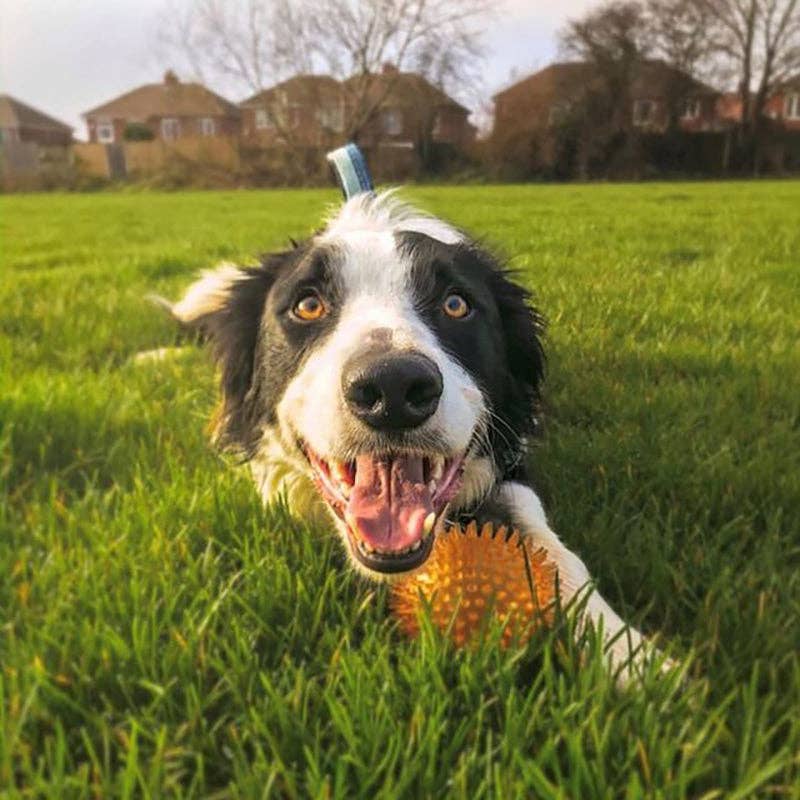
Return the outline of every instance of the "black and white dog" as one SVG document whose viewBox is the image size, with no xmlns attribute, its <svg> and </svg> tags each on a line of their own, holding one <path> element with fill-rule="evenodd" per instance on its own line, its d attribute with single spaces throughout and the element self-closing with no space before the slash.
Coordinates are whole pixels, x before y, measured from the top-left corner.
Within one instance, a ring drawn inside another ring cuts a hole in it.
<svg viewBox="0 0 800 800">
<path fill-rule="evenodd" d="M 562 602 L 586 588 L 585 617 L 602 626 L 614 665 L 645 652 L 640 634 L 628 628 L 590 584 L 587 568 L 550 529 L 538 497 L 524 478 L 524 438 L 533 432 L 543 370 L 542 321 L 527 296 L 491 254 L 456 228 L 403 204 L 392 195 L 361 194 L 347 201 L 318 234 L 291 250 L 266 257 L 259 267 L 224 266 L 204 274 L 170 310 L 181 323 L 199 328 L 211 342 L 221 371 L 221 405 L 215 429 L 218 442 L 245 455 L 265 503 L 284 492 L 296 514 L 309 515 L 323 500 L 354 566 L 370 577 L 383 578 L 414 570 L 427 560 L 436 534 L 447 521 L 476 519 L 515 526 L 546 550 L 557 566 Z"/>
</svg>

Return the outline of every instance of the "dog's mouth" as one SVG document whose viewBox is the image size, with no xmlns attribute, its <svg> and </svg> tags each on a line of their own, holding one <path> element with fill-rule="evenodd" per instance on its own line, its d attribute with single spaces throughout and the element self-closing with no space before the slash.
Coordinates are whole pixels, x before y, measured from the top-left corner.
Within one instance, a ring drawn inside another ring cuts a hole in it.
<svg viewBox="0 0 800 800">
<path fill-rule="evenodd" d="M 369 570 L 387 574 L 396 574 L 414 569 L 426 561 L 432 549 L 436 523 L 461 486 L 464 463 L 464 455 L 455 458 L 404 452 L 359 455 L 353 462 L 326 461 L 305 445 L 304 451 L 312 468 L 316 483 L 323 498 L 346 525 L 350 547 L 354 557 Z"/>
</svg>

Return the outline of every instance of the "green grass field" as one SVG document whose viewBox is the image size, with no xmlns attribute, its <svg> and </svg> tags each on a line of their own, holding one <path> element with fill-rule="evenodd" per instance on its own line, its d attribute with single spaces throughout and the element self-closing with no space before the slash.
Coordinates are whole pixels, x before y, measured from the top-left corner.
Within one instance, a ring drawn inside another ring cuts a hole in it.
<svg viewBox="0 0 800 800">
<path fill-rule="evenodd" d="M 0 197 L 0 797 L 119 797 L 800 798 L 800 182 L 570 187 L 416 188 L 408 196 L 492 241 L 509 254 L 549 319 L 546 430 L 531 463 L 554 528 L 586 561 L 610 603 L 684 661 L 686 676 L 647 674 L 642 685 L 621 691 L 604 674 L 596 641 L 581 656 L 563 630 L 540 634 L 526 648 L 500 652 L 490 641 L 472 651 L 456 652 L 429 630 L 418 642 L 406 642 L 389 618 L 385 591 L 349 573 L 337 540 L 276 508 L 262 509 L 245 473 L 211 450 L 203 431 L 214 402 L 212 366 L 202 350 L 168 363 L 132 366 L 131 355 L 176 341 L 172 326 L 142 299 L 149 290 L 175 296 L 197 270 L 225 257 L 247 259 L 311 231 L 336 195 L 330 191 Z"/>
</svg>

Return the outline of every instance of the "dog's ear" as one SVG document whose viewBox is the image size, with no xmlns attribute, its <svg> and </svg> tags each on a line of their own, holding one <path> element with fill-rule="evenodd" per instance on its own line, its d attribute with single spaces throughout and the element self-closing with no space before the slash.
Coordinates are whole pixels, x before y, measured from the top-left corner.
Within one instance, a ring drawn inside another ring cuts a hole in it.
<svg viewBox="0 0 800 800">
<path fill-rule="evenodd" d="M 499 310 L 506 347 L 508 370 L 506 378 L 505 399 L 500 409 L 496 409 L 496 413 L 500 413 L 511 430 L 519 433 L 521 439 L 535 432 L 537 426 L 542 386 L 545 374 L 545 356 L 542 342 L 545 326 L 544 318 L 533 305 L 531 293 L 516 281 L 514 274 L 486 253 L 492 263 L 491 276 L 491 289 Z M 520 453 L 505 452 L 509 445 L 500 436 L 496 446 L 502 454 L 501 466 L 508 470 L 518 462 Z"/>
<path fill-rule="evenodd" d="M 220 370 L 221 403 L 213 423 L 214 440 L 221 446 L 246 454 L 254 447 L 260 434 L 260 410 L 257 383 L 253 381 L 260 344 L 260 333 L 266 298 L 284 254 L 265 257 L 261 267 L 245 267 L 223 264 L 215 270 L 204 272 L 198 280 L 189 287 L 182 298 L 174 304 L 166 303 L 169 312 L 179 324 L 210 343 Z"/>
</svg>

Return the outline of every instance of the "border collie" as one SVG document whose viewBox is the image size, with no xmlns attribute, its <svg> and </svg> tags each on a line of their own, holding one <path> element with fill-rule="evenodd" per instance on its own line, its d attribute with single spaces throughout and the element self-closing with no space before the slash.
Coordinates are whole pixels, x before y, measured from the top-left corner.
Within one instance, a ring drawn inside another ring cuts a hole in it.
<svg viewBox="0 0 800 800">
<path fill-rule="evenodd" d="M 255 267 L 222 266 L 203 275 L 170 310 L 176 319 L 209 339 L 221 372 L 221 402 L 214 426 L 216 442 L 246 459 L 265 503 L 284 493 L 294 513 L 309 515 L 322 503 L 335 523 L 352 564 L 370 578 L 382 579 L 414 570 L 428 559 L 436 534 L 449 522 L 490 521 L 515 527 L 545 549 L 557 567 L 561 599 L 566 603 L 585 589 L 582 621 L 601 625 L 613 666 L 644 654 L 642 636 L 627 627 L 592 586 L 586 568 L 549 527 L 539 499 L 525 477 L 525 441 L 534 432 L 544 366 L 542 319 L 531 305 L 529 296 L 490 252 L 461 231 L 386 194 L 359 194 L 345 203 L 316 235 L 287 251 L 268 255 Z"/>
</svg>

